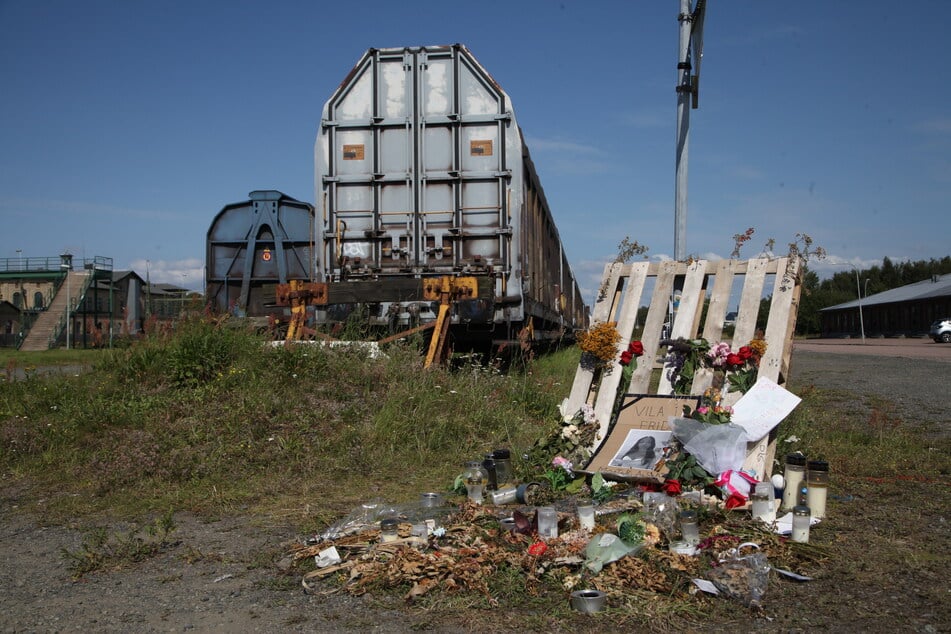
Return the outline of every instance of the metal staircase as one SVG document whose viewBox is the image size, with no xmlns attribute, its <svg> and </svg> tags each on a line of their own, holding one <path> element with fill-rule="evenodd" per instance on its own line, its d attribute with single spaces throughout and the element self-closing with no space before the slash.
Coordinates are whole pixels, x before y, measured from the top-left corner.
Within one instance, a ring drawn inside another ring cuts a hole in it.
<svg viewBox="0 0 951 634">
<path fill-rule="evenodd" d="M 73 313 L 81 304 L 83 298 L 93 279 L 90 270 L 69 271 L 67 279 L 61 284 L 48 309 L 39 314 L 21 345 L 19 350 L 32 351 L 47 350 L 53 348 L 65 331 L 68 320 L 67 312 L 70 308 Z"/>
</svg>

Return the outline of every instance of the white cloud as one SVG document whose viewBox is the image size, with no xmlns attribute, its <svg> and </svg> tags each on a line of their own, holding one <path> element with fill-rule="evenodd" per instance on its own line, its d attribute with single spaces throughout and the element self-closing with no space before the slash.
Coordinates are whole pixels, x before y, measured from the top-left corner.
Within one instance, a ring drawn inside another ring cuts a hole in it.
<svg viewBox="0 0 951 634">
<path fill-rule="evenodd" d="M 154 283 L 164 283 L 173 284 L 193 290 L 201 291 L 204 287 L 204 261 L 195 257 L 181 260 L 152 260 L 138 259 L 131 262 L 132 269 L 143 278 Z"/>
</svg>

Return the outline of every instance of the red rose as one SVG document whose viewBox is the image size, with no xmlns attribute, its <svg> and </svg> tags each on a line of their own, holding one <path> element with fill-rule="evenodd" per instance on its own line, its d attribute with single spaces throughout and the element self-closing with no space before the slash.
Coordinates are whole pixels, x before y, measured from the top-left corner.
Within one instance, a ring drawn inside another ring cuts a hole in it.
<svg viewBox="0 0 951 634">
<path fill-rule="evenodd" d="M 737 351 L 737 355 L 744 361 L 749 360 L 753 355 L 753 350 L 748 346 L 743 346 Z"/>
<path fill-rule="evenodd" d="M 640 356 L 644 354 L 644 350 L 642 342 L 638 340 L 630 343 L 628 349 L 633 355 Z"/>
<path fill-rule="evenodd" d="M 547 549 L 547 545 L 543 542 L 534 542 L 529 548 L 527 552 L 531 555 L 535 556 L 539 556 L 545 553 Z"/>
<path fill-rule="evenodd" d="M 727 357 L 726 362 L 728 366 L 739 366 L 743 365 L 744 361 L 738 354 L 734 353 L 730 353 Z"/>
<path fill-rule="evenodd" d="M 739 494 L 734 493 L 729 496 L 726 500 L 724 505 L 726 509 L 731 509 L 743 506 L 745 505 L 747 501 L 745 497 Z"/>
<path fill-rule="evenodd" d="M 675 496 L 681 494 L 682 490 L 681 484 L 678 480 L 674 479 L 667 479 L 661 489 L 667 494 L 671 496 Z"/>
<path fill-rule="evenodd" d="M 623 351 L 620 356 L 620 364 L 625 366 L 631 363 L 633 356 L 630 351 Z"/>
</svg>

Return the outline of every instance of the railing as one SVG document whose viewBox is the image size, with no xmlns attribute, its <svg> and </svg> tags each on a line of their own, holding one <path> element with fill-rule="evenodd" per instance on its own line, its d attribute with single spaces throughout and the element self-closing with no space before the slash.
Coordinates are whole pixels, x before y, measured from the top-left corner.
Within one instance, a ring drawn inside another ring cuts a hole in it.
<svg viewBox="0 0 951 634">
<path fill-rule="evenodd" d="M 70 320 L 74 311 L 84 303 L 86 293 L 93 281 L 93 275 L 87 275 L 84 279 L 83 284 L 79 290 L 75 303 L 71 297 L 67 296 L 67 304 L 63 315 L 58 321 L 49 337 L 48 348 L 53 348 L 63 333 L 69 320 Z M 63 279 L 58 282 L 57 292 L 62 291 Z M 111 258 L 109 260 L 111 267 Z"/>
<path fill-rule="evenodd" d="M 31 273 L 61 271 L 63 259 L 59 256 L 51 256 L 47 257 L 30 257 L 0 258 L 0 273 L 33 272 Z M 96 256 L 88 259 L 77 259 L 73 261 L 73 268 L 109 271 L 113 270 L 113 258 L 101 256 Z"/>
</svg>

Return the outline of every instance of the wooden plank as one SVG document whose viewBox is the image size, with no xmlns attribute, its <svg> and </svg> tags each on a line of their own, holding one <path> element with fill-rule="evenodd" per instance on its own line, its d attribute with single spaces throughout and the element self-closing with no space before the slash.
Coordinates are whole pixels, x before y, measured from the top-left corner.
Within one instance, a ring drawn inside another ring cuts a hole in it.
<svg viewBox="0 0 951 634">
<path fill-rule="evenodd" d="M 722 260 L 717 263 L 713 271 L 715 278 L 710 300 L 707 306 L 707 312 L 703 330 L 702 337 L 712 344 L 719 342 L 722 338 L 723 324 L 728 307 L 736 271 L 745 269 L 745 262 L 741 263 L 735 260 Z M 712 369 L 703 367 L 697 370 L 691 388 L 691 394 L 697 395 L 701 394 L 712 385 L 714 374 Z"/>
<path fill-rule="evenodd" d="M 748 261 L 737 319 L 734 331 L 733 341 L 737 347 L 748 343 L 755 333 L 757 318 L 769 261 L 763 258 Z"/>
<path fill-rule="evenodd" d="M 616 291 L 622 282 L 620 274 L 623 264 L 616 262 L 605 264 L 602 284 L 592 312 L 592 324 L 605 322 L 613 312 L 613 305 L 616 295 Z M 582 405 L 588 402 L 592 385 L 595 375 L 594 370 L 579 363 L 570 393 L 564 408 L 565 414 L 571 415 L 579 411 Z"/>
<path fill-rule="evenodd" d="M 654 364 L 656 360 L 661 338 L 661 332 L 667 310 L 667 301 L 657 302 L 659 296 L 655 287 L 652 301 L 649 306 L 641 338 L 645 353 L 638 361 L 632 376 L 629 392 L 634 393 L 647 393 L 649 386 Z M 656 278 L 658 269 L 657 264 L 650 264 L 648 268 L 644 269 L 645 276 Z"/>
<path fill-rule="evenodd" d="M 667 315 L 669 300 L 672 294 L 678 262 L 665 262 L 660 265 L 655 283 L 654 296 L 649 309 L 645 327 L 645 331 L 650 328 L 659 332 Z M 672 394 L 672 387 L 668 377 L 669 362 L 665 361 L 657 394 Z"/>
<path fill-rule="evenodd" d="M 795 328 L 796 312 L 798 308 L 798 297 L 802 287 L 798 283 L 790 284 L 786 276 L 798 277 L 798 261 L 789 262 L 788 258 L 782 258 L 776 262 L 776 272 L 770 309 L 764 338 L 767 343 L 767 349 L 760 363 L 758 375 L 778 383 L 785 382 L 785 375 L 792 346 L 792 337 Z M 775 434 L 771 433 L 758 441 L 748 445 L 744 468 L 755 472 L 760 478 L 764 479 L 775 456 L 776 448 Z"/>
<path fill-rule="evenodd" d="M 789 330 L 790 313 L 792 309 L 793 291 L 794 285 L 784 284 L 782 273 L 777 273 L 774 285 L 767 326 L 765 333 L 765 339 L 768 343 L 766 351 L 760 363 L 759 376 L 766 377 L 779 383 L 781 365 L 785 352 L 785 344 Z M 785 271 L 788 259 L 783 257 L 778 270 Z"/>
<path fill-rule="evenodd" d="M 696 335 L 695 325 L 698 321 L 703 308 L 704 283 L 706 276 L 706 261 L 693 261 L 687 268 L 680 299 L 672 329 L 672 338 L 694 339 Z"/>
<path fill-rule="evenodd" d="M 745 262 L 742 267 L 736 260 L 720 260 L 714 270 L 715 280 L 707 310 L 707 314 L 703 332 L 703 337 L 712 343 L 721 340 L 723 328 L 723 322 L 728 311 L 729 302 L 736 273 L 740 269 L 745 270 Z"/>
<path fill-rule="evenodd" d="M 595 414 L 600 426 L 597 442 L 598 447 L 606 437 L 624 368 L 619 363 L 620 353 L 627 349 L 634 328 L 636 324 L 637 314 L 647 275 L 648 262 L 626 266 L 623 272 L 629 274 L 617 320 L 617 329 L 621 336 L 618 353 L 606 372 L 602 373 L 601 380 L 594 406 Z"/>
</svg>

